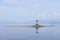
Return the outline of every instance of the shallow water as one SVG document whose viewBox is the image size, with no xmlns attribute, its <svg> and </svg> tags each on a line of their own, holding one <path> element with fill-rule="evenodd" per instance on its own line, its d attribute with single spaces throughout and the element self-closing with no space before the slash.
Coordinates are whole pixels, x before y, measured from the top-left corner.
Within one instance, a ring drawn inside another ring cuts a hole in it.
<svg viewBox="0 0 60 40">
<path fill-rule="evenodd" d="M 55 24 L 54 27 L 47 27 L 39 28 L 38 32 L 39 31 L 39 33 L 36 33 L 36 32 L 35 28 L 26 28 L 14 27 L 8 27 L 0 26 L 0 40 L 60 40 L 60 25 Z"/>
</svg>

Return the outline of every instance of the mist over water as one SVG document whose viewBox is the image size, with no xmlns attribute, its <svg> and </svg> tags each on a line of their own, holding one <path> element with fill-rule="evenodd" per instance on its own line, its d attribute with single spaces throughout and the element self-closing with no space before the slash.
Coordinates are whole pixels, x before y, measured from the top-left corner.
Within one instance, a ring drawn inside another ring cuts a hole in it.
<svg viewBox="0 0 60 40">
<path fill-rule="evenodd" d="M 0 40 L 60 40 L 60 25 L 58 24 L 54 24 L 54 26 L 52 27 L 46 27 L 40 28 L 38 29 L 39 33 L 36 33 L 36 32 L 35 28 L 24 28 L 16 27 L 12 27 L 0 26 Z"/>
</svg>

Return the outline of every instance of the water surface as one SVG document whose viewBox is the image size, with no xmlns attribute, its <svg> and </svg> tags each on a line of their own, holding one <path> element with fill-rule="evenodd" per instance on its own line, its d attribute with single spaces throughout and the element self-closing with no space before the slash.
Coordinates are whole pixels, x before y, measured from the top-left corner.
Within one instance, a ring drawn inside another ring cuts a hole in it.
<svg viewBox="0 0 60 40">
<path fill-rule="evenodd" d="M 60 25 L 56 24 L 55 23 L 54 27 L 49 27 L 39 28 L 38 32 L 39 31 L 39 33 L 36 33 L 36 32 L 35 28 L 26 28 L 14 27 L 8 27 L 0 26 L 0 40 L 60 40 Z"/>
</svg>

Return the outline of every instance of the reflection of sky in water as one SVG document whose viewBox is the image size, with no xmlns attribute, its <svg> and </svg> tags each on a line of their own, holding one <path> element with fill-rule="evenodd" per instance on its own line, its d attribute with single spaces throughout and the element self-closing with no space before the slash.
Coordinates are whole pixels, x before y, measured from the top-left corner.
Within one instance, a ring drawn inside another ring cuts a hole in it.
<svg viewBox="0 0 60 40">
<path fill-rule="evenodd" d="M 0 27 L 0 40 L 59 40 L 60 38 L 60 27 L 56 26 L 57 27 L 47 27 L 41 28 L 39 29 L 39 33 L 37 34 L 35 33 L 35 29 L 33 28 L 14 28 L 4 27 Z"/>
</svg>

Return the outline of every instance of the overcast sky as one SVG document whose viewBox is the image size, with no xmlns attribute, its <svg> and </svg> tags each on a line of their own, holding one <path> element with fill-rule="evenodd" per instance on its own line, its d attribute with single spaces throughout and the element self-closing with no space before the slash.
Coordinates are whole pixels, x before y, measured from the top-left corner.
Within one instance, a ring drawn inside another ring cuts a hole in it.
<svg viewBox="0 0 60 40">
<path fill-rule="evenodd" d="M 40 20 L 60 20 L 60 0 L 0 0 L 0 21 L 17 21 L 18 22 L 23 21 L 27 21 L 30 20 L 28 21 L 37 19 Z"/>
<path fill-rule="evenodd" d="M 6 21 L 10 22 L 14 21 L 12 22 L 22 22 L 31 21 L 29 22 L 34 21 L 36 20 L 34 19 L 43 20 L 49 20 L 47 21 L 52 20 L 58 20 L 59 22 L 60 18 L 60 0 L 0 0 L 0 23 L 1 21 L 6 22 L 4 21 L 8 22 Z M 10 28 L 4 27 L 0 27 L 0 39 L 3 40 L 7 39 L 8 40 L 8 38 L 11 39 L 17 39 L 15 40 L 19 39 L 20 40 L 21 38 L 25 40 L 25 38 L 28 40 L 29 39 L 30 40 L 31 38 L 35 38 L 36 40 L 36 35 L 35 31 L 36 33 L 35 29 L 31 29 L 17 28 Z M 39 33 L 37 35 L 37 39 L 42 40 L 59 40 L 60 38 L 60 25 L 59 27 L 57 26 L 58 27 L 55 27 L 51 28 L 53 27 L 49 28 L 51 27 L 47 28 L 41 28 L 39 29 Z"/>
</svg>

